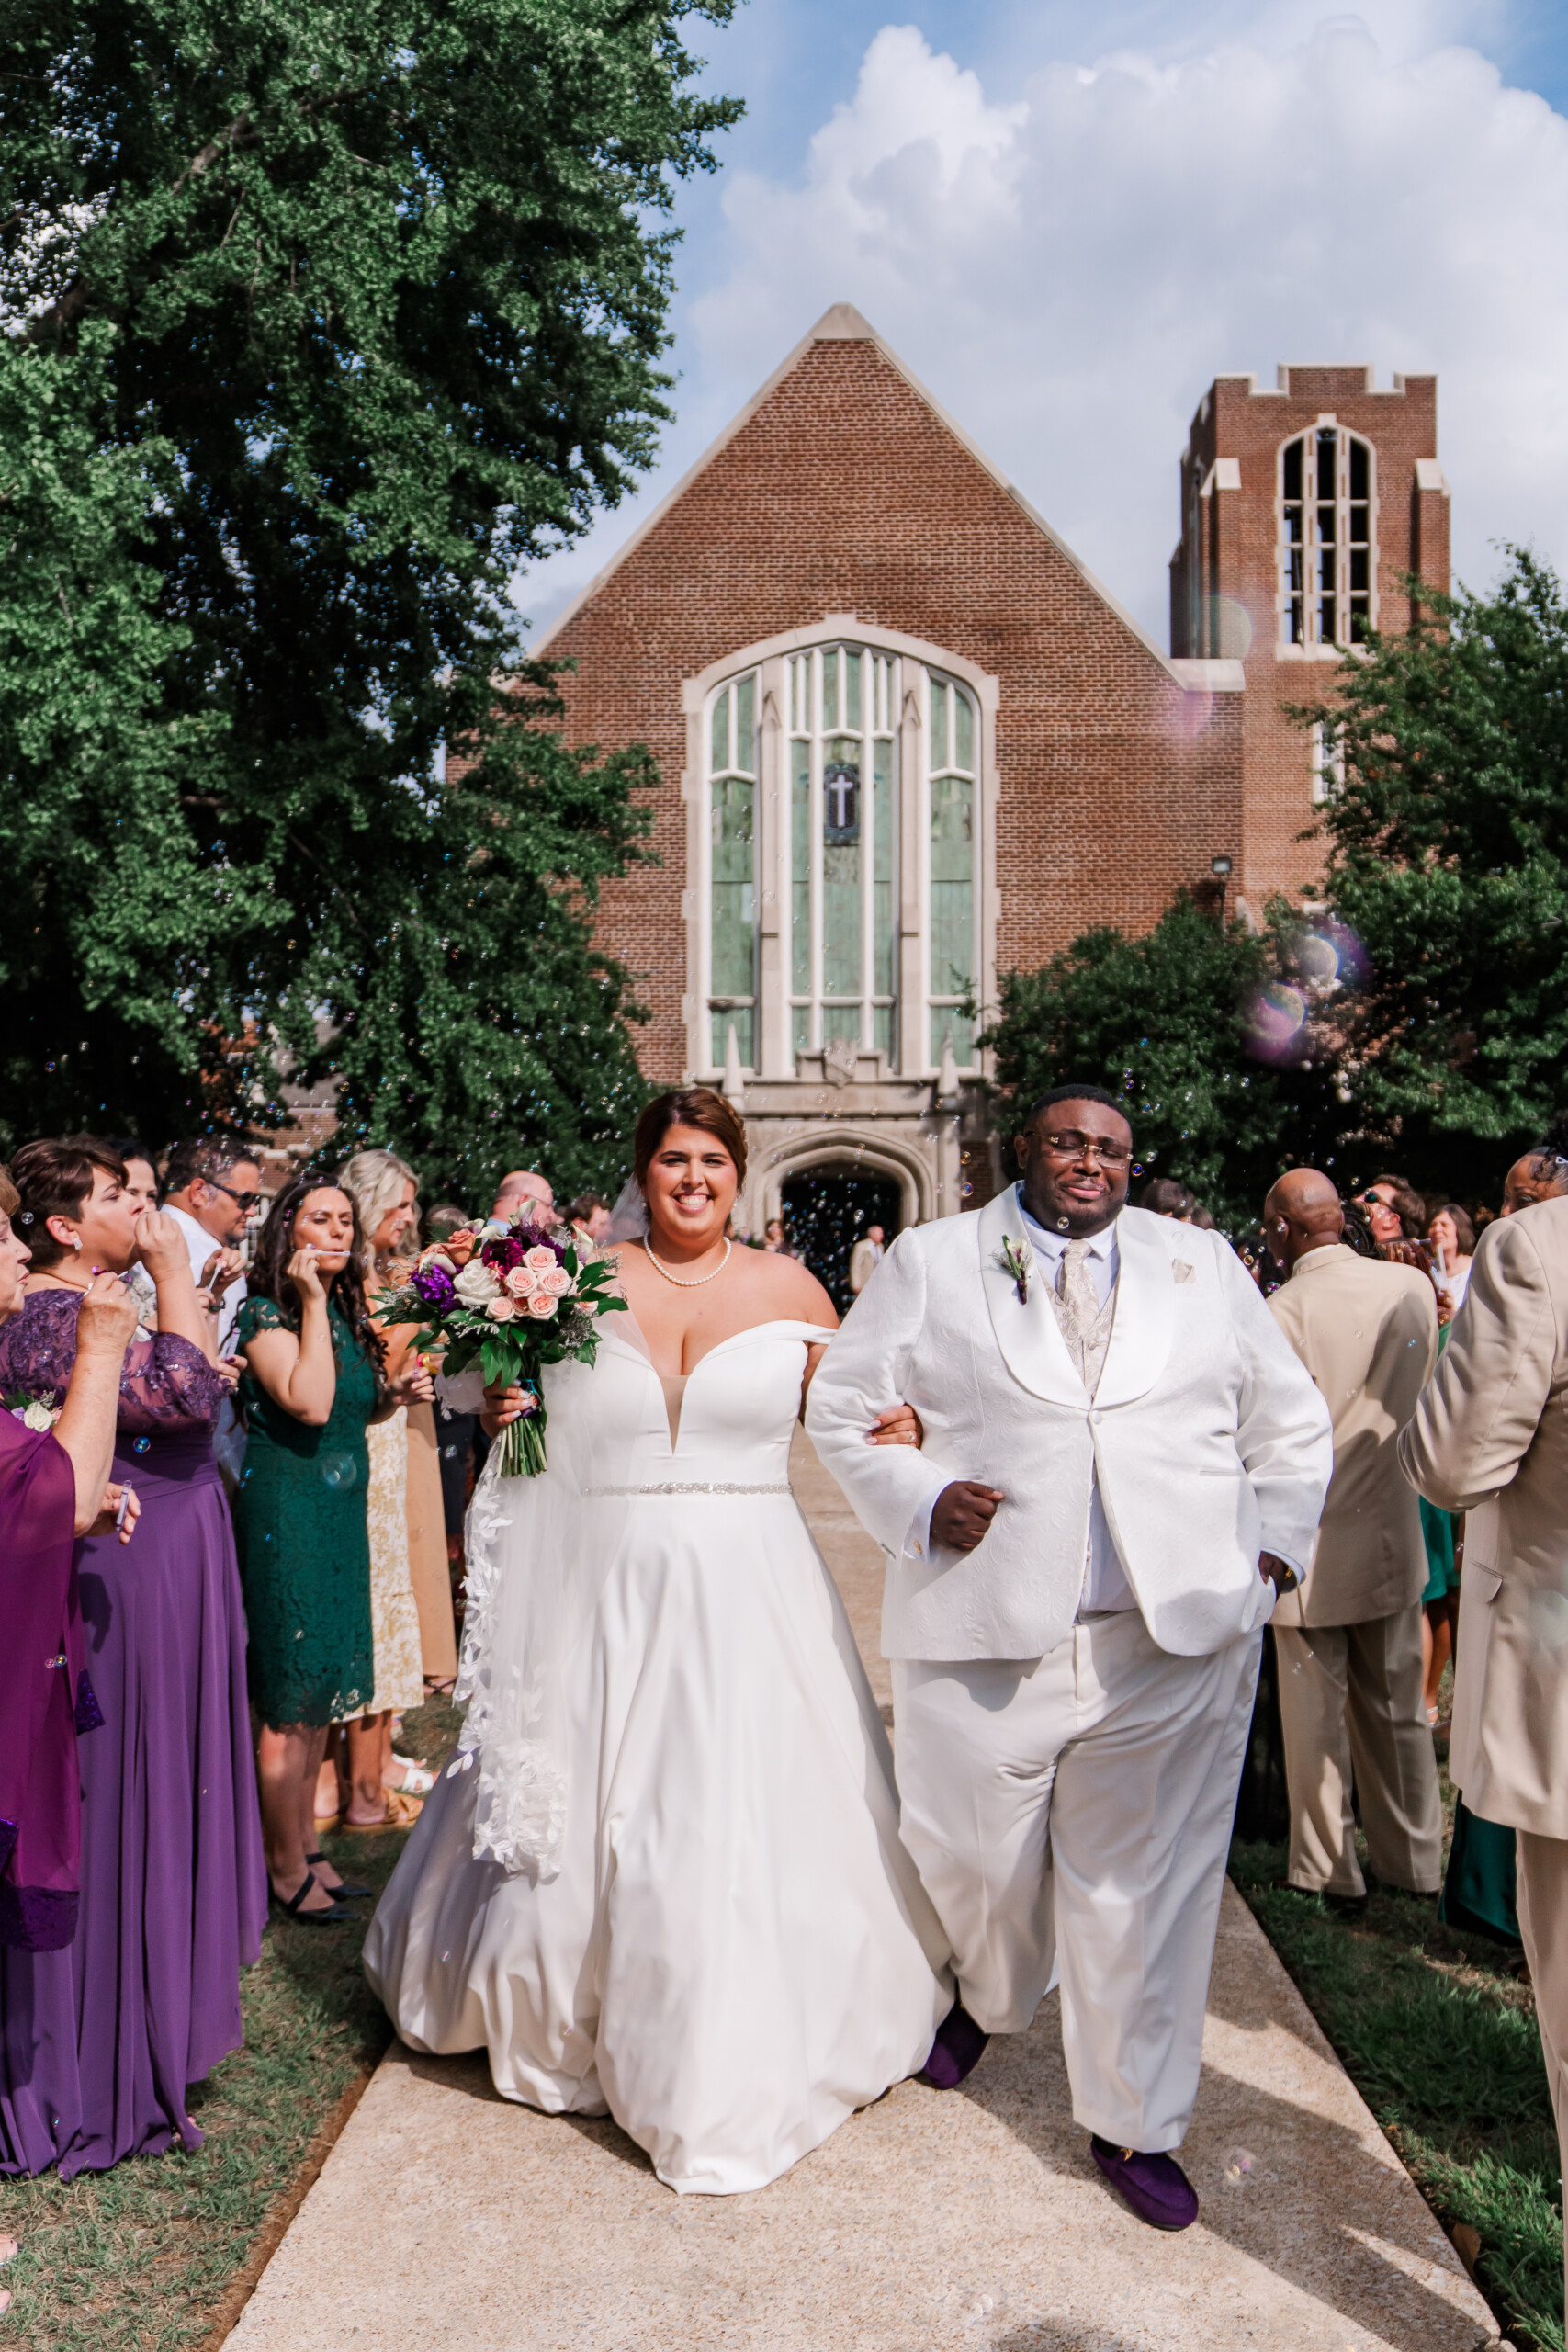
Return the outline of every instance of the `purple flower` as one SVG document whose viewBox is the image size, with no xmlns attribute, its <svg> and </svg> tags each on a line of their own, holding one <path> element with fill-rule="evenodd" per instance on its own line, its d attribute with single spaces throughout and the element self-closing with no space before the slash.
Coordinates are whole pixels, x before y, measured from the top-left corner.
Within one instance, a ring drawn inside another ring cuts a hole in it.
<svg viewBox="0 0 1568 2352">
<path fill-rule="evenodd" d="M 413 1273 L 411 1285 L 427 1307 L 443 1314 L 450 1311 L 457 1304 L 457 1295 L 452 1277 L 443 1266 L 434 1265 Z"/>
</svg>

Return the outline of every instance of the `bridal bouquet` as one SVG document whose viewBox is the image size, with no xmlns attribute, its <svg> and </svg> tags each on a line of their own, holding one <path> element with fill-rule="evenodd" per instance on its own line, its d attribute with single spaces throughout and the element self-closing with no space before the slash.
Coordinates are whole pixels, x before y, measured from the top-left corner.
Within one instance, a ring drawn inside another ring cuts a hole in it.
<svg viewBox="0 0 1568 2352">
<path fill-rule="evenodd" d="M 517 1385 L 525 1390 L 524 1412 L 502 1435 L 502 1476 L 536 1476 L 546 1468 L 546 1411 L 539 1377 L 544 1367 L 569 1360 L 594 1362 L 600 1317 L 626 1305 L 614 1290 L 615 1262 L 577 1236 L 555 1233 L 534 1221 L 529 1204 L 513 1223 L 494 1219 L 475 1230 L 462 1230 L 423 1251 L 406 1283 L 378 1295 L 374 1311 L 388 1323 L 421 1322 L 416 1344 L 442 1351 L 442 1372 L 451 1377 L 477 1365 L 487 1384 Z"/>
</svg>

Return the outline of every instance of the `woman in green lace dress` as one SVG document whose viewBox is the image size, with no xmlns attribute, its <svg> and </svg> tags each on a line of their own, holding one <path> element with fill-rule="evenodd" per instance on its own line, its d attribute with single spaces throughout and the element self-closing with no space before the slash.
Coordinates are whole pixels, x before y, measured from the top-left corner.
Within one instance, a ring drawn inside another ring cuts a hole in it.
<svg viewBox="0 0 1568 2352">
<path fill-rule="evenodd" d="M 368 1702 L 375 1687 L 367 1507 L 368 1460 L 366 1429 L 430 1388 L 418 1359 L 402 1381 L 383 1385 L 381 1345 L 372 1327 L 357 1264 L 359 1235 L 355 1205 L 338 1188 L 301 1176 L 277 1196 L 263 1229 L 235 1336 L 247 1365 L 238 1392 L 248 1440 L 234 1517 L 249 1629 L 249 1687 L 264 1725 L 257 1756 L 264 1831 L 273 1895 L 293 1916 L 320 1924 L 352 1917 L 336 1899 L 344 1891 L 333 1867 L 315 1847 L 314 1786 L 331 1722 Z"/>
</svg>

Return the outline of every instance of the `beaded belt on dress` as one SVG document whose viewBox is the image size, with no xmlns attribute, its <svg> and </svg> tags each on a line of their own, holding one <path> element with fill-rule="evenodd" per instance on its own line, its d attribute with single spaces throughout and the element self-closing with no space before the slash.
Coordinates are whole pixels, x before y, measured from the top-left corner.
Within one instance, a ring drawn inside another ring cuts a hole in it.
<svg viewBox="0 0 1568 2352">
<path fill-rule="evenodd" d="M 696 1482 L 593 1487 L 582 1490 L 589 1496 L 603 1497 L 677 1496 L 698 1495 L 720 1497 L 783 1496 L 792 1494 L 788 1482 L 763 1485 Z"/>
</svg>

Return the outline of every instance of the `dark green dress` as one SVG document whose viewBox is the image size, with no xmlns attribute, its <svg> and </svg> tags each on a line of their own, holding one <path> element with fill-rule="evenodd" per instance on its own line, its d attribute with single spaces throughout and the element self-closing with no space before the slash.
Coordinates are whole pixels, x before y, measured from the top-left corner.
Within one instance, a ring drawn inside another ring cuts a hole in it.
<svg viewBox="0 0 1568 2352">
<path fill-rule="evenodd" d="M 365 1430 L 378 1402 L 378 1376 L 335 1306 L 328 1304 L 337 1375 L 332 1412 L 325 1426 L 310 1427 L 281 1409 L 247 1370 L 237 1391 L 248 1440 L 233 1516 L 249 1631 L 249 1686 L 258 1713 L 268 1726 L 326 1724 L 367 1704 L 375 1690 L 367 1503 L 369 1462 Z M 239 1309 L 235 1349 L 263 1329 L 298 1329 L 297 1321 L 271 1300 L 249 1297 Z"/>
</svg>

